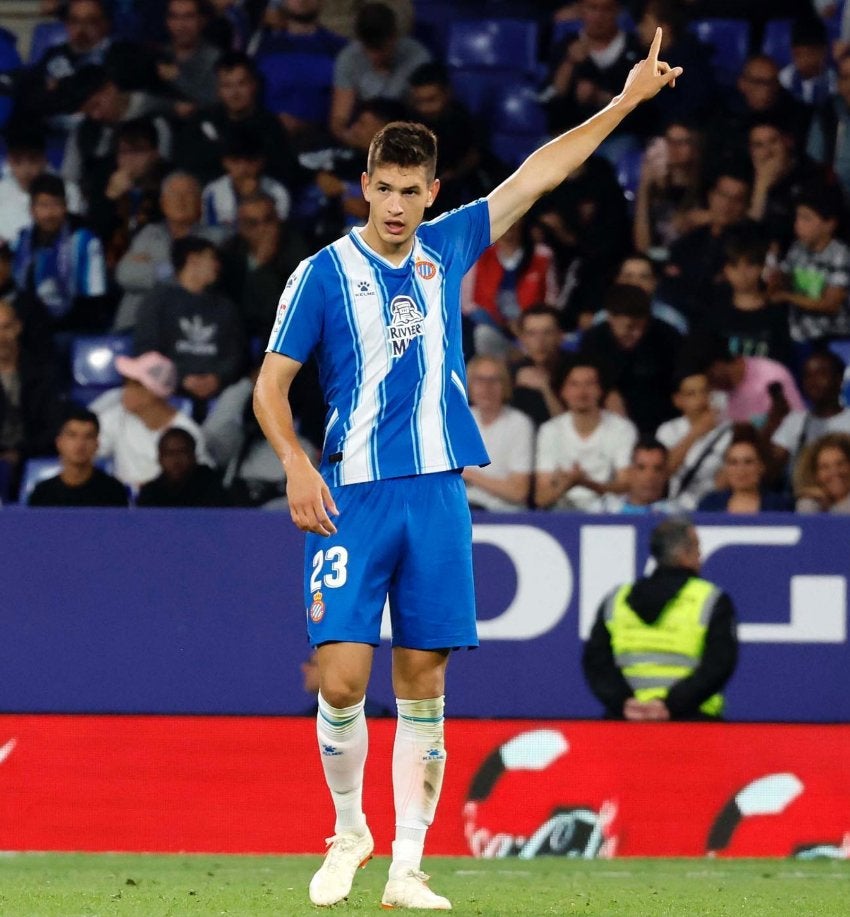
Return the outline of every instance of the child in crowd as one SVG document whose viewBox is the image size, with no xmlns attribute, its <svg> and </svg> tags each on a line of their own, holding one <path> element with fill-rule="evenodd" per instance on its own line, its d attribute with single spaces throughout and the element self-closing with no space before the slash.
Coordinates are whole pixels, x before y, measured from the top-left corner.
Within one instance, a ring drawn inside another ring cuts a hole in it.
<svg viewBox="0 0 850 917">
<path fill-rule="evenodd" d="M 835 72 L 830 65 L 829 47 L 826 28 L 821 19 L 808 14 L 797 19 L 792 26 L 791 39 L 791 62 L 781 70 L 779 77 L 780 83 L 797 99 L 806 105 L 817 106 L 827 101 L 831 95 L 835 95 L 837 82 Z"/>
</svg>

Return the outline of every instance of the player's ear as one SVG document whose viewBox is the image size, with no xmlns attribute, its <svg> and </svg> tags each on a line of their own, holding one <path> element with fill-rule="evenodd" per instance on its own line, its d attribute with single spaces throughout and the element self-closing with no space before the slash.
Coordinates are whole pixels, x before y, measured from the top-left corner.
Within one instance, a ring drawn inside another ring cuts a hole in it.
<svg viewBox="0 0 850 917">
<path fill-rule="evenodd" d="M 439 178 L 435 178 L 428 190 L 428 194 L 426 203 L 426 207 L 430 207 L 432 205 L 438 194 L 440 189 L 440 182 Z"/>
<path fill-rule="evenodd" d="M 369 176 L 365 170 L 361 175 L 361 188 L 364 198 L 368 200 Z"/>
</svg>

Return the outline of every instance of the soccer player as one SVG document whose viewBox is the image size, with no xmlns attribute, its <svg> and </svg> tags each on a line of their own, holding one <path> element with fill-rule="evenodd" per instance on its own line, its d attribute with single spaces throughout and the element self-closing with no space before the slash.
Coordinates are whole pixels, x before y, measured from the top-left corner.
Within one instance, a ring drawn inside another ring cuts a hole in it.
<svg viewBox="0 0 850 917">
<path fill-rule="evenodd" d="M 356 870 L 370 858 L 374 846 L 362 808 L 362 784 L 367 745 L 364 699 L 385 602 L 388 597 L 393 631 L 393 685 L 399 710 L 392 769 L 396 822 L 392 861 L 382 903 L 385 907 L 448 910 L 451 902 L 431 891 L 420 867 L 426 831 L 434 817 L 446 761 L 443 731 L 445 671 L 450 650 L 477 645 L 471 558 L 471 523 L 461 471 L 465 465 L 486 465 L 488 458 L 468 405 L 461 348 L 460 281 L 475 260 L 540 198 L 576 169 L 635 107 L 675 81 L 682 71 L 657 59 L 662 35 L 658 29 L 646 59 L 634 66 L 621 93 L 591 119 L 538 149 L 489 196 L 423 224 L 424 213 L 438 195 L 435 136 L 423 125 L 393 122 L 374 135 L 361 185 L 369 210 L 368 222 L 301 263 L 285 286 L 255 392 L 255 410 L 263 430 L 285 466 L 291 519 L 306 534 L 305 599 L 309 640 L 318 648 L 320 687 L 317 732 L 322 764 L 337 816 L 325 861 L 309 885 L 313 904 L 329 907 L 348 896 Z M 315 471 L 296 436 L 287 395 L 298 369 L 316 350 L 328 412 L 321 469 Z"/>
</svg>

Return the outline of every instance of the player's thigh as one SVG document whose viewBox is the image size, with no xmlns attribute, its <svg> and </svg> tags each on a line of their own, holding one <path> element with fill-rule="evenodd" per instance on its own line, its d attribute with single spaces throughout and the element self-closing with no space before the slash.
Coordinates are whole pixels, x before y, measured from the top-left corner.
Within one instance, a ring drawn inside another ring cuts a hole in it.
<svg viewBox="0 0 850 917">
<path fill-rule="evenodd" d="M 312 645 L 317 646 L 330 641 L 378 644 L 380 639 L 380 621 L 390 582 L 398 557 L 400 520 L 379 481 L 331 489 L 340 514 L 336 519 L 337 532 L 328 537 L 311 534 L 306 535 L 304 590 L 308 635 Z"/>
<path fill-rule="evenodd" d="M 393 645 L 428 650 L 478 645 L 475 618 L 474 584 L 472 569 L 472 527 L 464 483 L 459 473 L 446 472 L 421 476 L 410 481 L 404 550 L 390 592 L 390 607 L 393 631 Z"/>
</svg>

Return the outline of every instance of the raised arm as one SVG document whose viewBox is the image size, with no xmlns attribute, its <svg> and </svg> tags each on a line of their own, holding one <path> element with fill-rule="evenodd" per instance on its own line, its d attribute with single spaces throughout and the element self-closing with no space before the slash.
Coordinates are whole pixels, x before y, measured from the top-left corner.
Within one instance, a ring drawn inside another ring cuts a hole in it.
<svg viewBox="0 0 850 917">
<path fill-rule="evenodd" d="M 646 58 L 633 67 L 620 94 L 614 97 L 608 105 L 585 122 L 547 143 L 530 155 L 521 166 L 488 196 L 491 233 L 491 241 L 495 241 L 543 195 L 558 186 L 571 172 L 581 165 L 612 132 L 628 114 L 642 102 L 655 96 L 664 86 L 673 85 L 683 71 L 681 67 L 672 68 L 658 58 L 662 34 L 660 27 L 656 33 Z"/>
<path fill-rule="evenodd" d="M 254 392 L 254 410 L 264 434 L 282 462 L 287 478 L 287 493 L 291 518 L 299 529 L 323 535 L 335 534 L 336 528 L 329 518 L 328 511 L 337 516 L 338 512 L 327 485 L 313 465 L 299 442 L 294 426 L 289 399 L 290 387 L 302 364 L 295 360 L 277 353 L 266 353 Z"/>
</svg>

